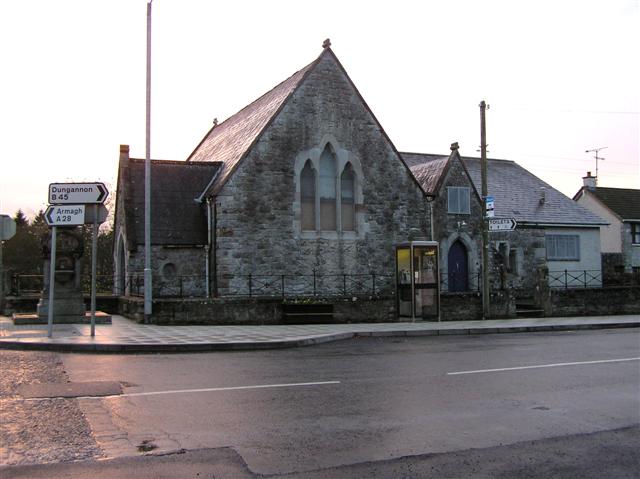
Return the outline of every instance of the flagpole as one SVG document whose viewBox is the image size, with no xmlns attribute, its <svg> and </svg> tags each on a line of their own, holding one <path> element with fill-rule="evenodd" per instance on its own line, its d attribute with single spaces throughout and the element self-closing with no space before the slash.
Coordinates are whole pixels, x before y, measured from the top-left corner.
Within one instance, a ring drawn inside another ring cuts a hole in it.
<svg viewBox="0 0 640 479">
<path fill-rule="evenodd" d="M 144 318 L 145 322 L 150 322 L 152 311 L 152 281 L 151 258 L 151 188 L 150 141 L 150 125 L 151 103 L 151 12 L 152 0 L 149 0 L 147 4 L 147 37 L 146 60 L 146 141 L 145 172 L 145 257 L 144 280 Z"/>
</svg>

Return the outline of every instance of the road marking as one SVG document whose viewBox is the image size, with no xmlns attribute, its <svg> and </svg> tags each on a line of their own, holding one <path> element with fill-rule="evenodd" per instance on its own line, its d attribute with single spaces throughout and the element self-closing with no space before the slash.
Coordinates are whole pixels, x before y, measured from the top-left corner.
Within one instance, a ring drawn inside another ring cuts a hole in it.
<svg viewBox="0 0 640 479">
<path fill-rule="evenodd" d="M 639 361 L 640 357 L 633 358 L 624 358 L 618 359 L 600 360 L 577 362 L 558 363 L 550 364 L 527 366 L 504 368 L 477 370 L 466 371 L 448 372 L 447 375 L 456 375 L 471 374 L 493 372 L 520 370 L 541 368 L 545 368 L 567 366 L 608 363 L 618 362 Z"/>
<path fill-rule="evenodd" d="M 172 390 L 116 394 L 118 395 L 96 396 L 60 397 L 44 398 L 33 398 L 25 399 L 25 401 L 50 400 L 53 399 L 92 399 L 115 398 L 159 395 L 206 392 L 215 392 L 241 390 L 262 389 L 273 388 L 296 387 L 324 385 L 331 385 L 340 384 L 340 381 L 324 381 L 322 382 L 288 383 L 280 384 L 257 385 L 247 386 L 208 388 L 192 389 Z"/>
</svg>

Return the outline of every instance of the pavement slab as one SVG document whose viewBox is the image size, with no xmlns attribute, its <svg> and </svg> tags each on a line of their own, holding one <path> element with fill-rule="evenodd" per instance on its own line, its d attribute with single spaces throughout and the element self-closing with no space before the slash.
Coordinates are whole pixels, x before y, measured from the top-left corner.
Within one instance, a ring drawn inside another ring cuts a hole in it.
<svg viewBox="0 0 640 479">
<path fill-rule="evenodd" d="M 566 317 L 463 321 L 370 323 L 291 325 L 165 326 L 140 324 L 121 316 L 113 315 L 111 324 L 96 325 L 94 338 L 90 336 L 90 326 L 83 324 L 54 324 L 52 338 L 47 337 L 47 326 L 13 324 L 10 318 L 0 316 L 0 349 L 46 350 L 72 352 L 119 353 L 199 352 L 203 351 L 269 349 L 306 346 L 361 336 L 473 335 L 486 334 L 614 328 L 640 327 L 640 315 Z"/>
</svg>

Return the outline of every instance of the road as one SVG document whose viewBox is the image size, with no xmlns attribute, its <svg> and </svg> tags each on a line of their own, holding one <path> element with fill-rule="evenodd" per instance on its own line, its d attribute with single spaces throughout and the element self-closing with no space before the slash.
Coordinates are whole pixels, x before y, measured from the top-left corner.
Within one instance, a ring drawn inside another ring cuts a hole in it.
<svg viewBox="0 0 640 479">
<path fill-rule="evenodd" d="M 149 472 L 152 464 L 167 472 L 186 463 L 193 469 L 181 469 L 187 478 L 198 464 L 215 464 L 218 477 L 252 477 L 259 475 L 298 477 L 430 477 L 511 477 L 539 477 L 542 472 L 560 477 L 633 477 L 637 475 L 640 413 L 640 333 L 636 330 L 603 330 L 597 331 L 410 338 L 363 338 L 311 347 L 286 350 L 179 355 L 61 355 L 68 378 L 73 382 L 117 381 L 124 385 L 122 396 L 75 399 L 91 427 L 94 439 L 111 462 L 55 466 L 63 469 L 6 468 L 9 477 L 56 477 L 71 477 L 72 467 L 102 469 L 105 478 L 122 466 Z M 131 459 L 144 453 L 174 453 L 178 451 L 187 453 Z"/>
</svg>

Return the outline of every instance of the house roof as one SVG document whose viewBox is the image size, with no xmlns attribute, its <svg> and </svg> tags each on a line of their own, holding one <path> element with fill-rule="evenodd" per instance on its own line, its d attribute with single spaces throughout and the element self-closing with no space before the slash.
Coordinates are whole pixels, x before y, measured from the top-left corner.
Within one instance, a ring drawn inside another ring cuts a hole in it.
<svg viewBox="0 0 640 479">
<path fill-rule="evenodd" d="M 604 220 L 570 199 L 513 161 L 489 159 L 487 169 L 487 183 L 488 195 L 495 198 L 495 217 L 515 218 L 518 223 L 564 225 L 594 225 L 608 224 Z M 408 153 L 402 153 L 403 158 L 411 167 L 412 172 L 428 192 L 436 194 L 441 186 L 441 180 L 445 174 L 448 157 L 443 155 Z M 460 157 L 477 191 L 481 191 L 481 162 L 479 158 Z M 544 203 L 540 201 L 543 189 L 545 197 Z"/>
<path fill-rule="evenodd" d="M 513 161 L 501 160 L 488 160 L 487 171 L 487 177 L 488 195 L 495 198 L 495 217 L 513 217 L 520 223 L 564 225 L 604 225 L 606 221 L 575 202 Z M 465 157 L 463 161 L 477 189 L 481 189 L 481 159 Z M 541 202 L 543 190 L 545 199 Z"/>
<path fill-rule="evenodd" d="M 421 185 L 426 193 L 432 195 L 436 194 L 439 188 L 439 180 L 444 177 L 444 173 L 449 163 L 449 156 L 414 153 L 410 153 L 400 152 L 402 158 L 409 167 L 414 176 Z"/>
<path fill-rule="evenodd" d="M 640 220 L 640 189 L 611 188 L 609 187 L 598 187 L 594 188 L 585 188 L 603 204 L 611 210 L 623 220 Z"/>
<path fill-rule="evenodd" d="M 305 76 L 329 49 L 327 47 L 317 59 L 235 114 L 211 129 L 191 154 L 187 160 L 191 163 L 216 161 L 221 163 L 221 169 L 216 179 L 208 188 L 208 193 L 217 193 L 237 167 L 240 162 L 259 138 L 261 134 L 281 109 L 287 100 L 296 89 Z"/>
<path fill-rule="evenodd" d="M 200 245 L 207 244 L 206 214 L 204 205 L 195 201 L 200 195 L 220 166 L 219 162 L 189 163 L 182 161 L 151 160 L 151 243 L 167 245 Z M 127 170 L 124 176 L 126 184 L 127 208 L 124 212 L 127 224 L 128 241 L 131 245 L 144 244 L 144 159 L 121 160 L 120 166 Z"/>
</svg>

